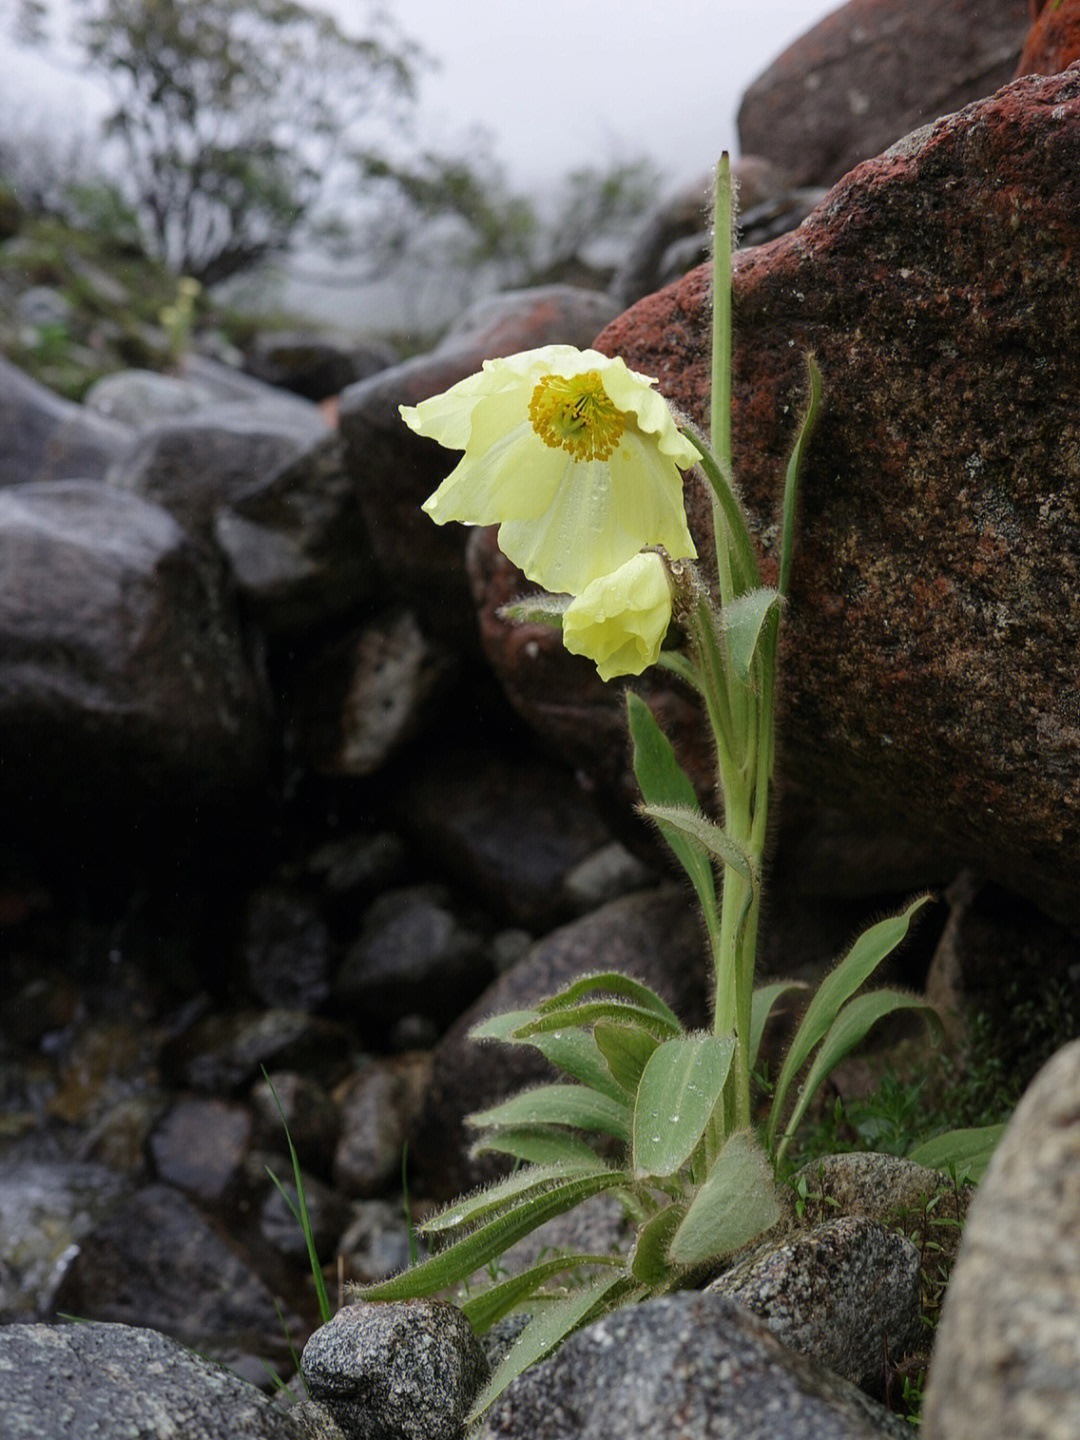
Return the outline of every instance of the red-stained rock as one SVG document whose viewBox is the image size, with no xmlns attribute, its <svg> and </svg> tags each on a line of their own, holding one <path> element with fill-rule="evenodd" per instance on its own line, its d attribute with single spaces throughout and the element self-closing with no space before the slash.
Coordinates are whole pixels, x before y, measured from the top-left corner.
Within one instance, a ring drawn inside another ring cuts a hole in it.
<svg viewBox="0 0 1080 1440">
<path fill-rule="evenodd" d="M 875 155 L 914 128 L 991 93 L 1012 77 L 1032 18 L 1025 0 L 958 0 L 929 4 L 922 0 L 854 0 L 831 13 L 787 48 L 745 92 L 737 117 L 741 151 L 768 158 L 788 171 L 796 184 L 831 184 L 862 160 Z"/>
<path fill-rule="evenodd" d="M 1076 0 L 1063 0 L 1035 9 L 1037 0 L 1033 0 L 1034 23 L 1025 43 L 1016 72 L 1017 77 L 1033 74 L 1050 75 L 1059 73 L 1080 58 L 1080 3 Z"/>
<path fill-rule="evenodd" d="M 1080 430 L 1075 403 L 1080 383 L 1080 68 L 1059 77 L 1023 80 L 922 132 L 850 174 L 797 232 L 737 258 L 734 447 L 738 474 L 771 579 L 776 506 L 805 384 L 804 354 L 814 351 L 826 381 L 827 408 L 810 448 L 803 484 L 781 679 L 784 767 L 824 802 L 959 857 L 1068 922 L 1080 921 Z M 489 603 L 509 585 L 505 575 L 480 564 L 483 536 L 472 548 L 485 643 L 520 709 L 607 784 L 615 747 L 617 691 L 604 700 L 581 670 L 561 692 L 571 659 L 553 655 L 535 632 L 502 637 Z M 703 422 L 708 401 L 709 277 L 703 268 L 633 308 L 601 334 L 597 347 L 654 376 L 674 403 Z M 707 510 L 693 503 L 691 525 L 703 555 L 710 546 Z M 690 753 L 708 753 L 699 728 Z"/>
</svg>

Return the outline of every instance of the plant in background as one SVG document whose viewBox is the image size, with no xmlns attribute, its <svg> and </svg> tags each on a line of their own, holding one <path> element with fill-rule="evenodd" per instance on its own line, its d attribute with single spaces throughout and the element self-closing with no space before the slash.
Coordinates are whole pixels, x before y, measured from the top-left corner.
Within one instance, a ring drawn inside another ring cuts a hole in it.
<svg viewBox="0 0 1080 1440">
<path fill-rule="evenodd" d="M 642 812 L 656 824 L 693 884 L 704 916 L 715 984 L 712 1029 L 690 1034 L 658 994 L 615 972 L 585 976 L 534 1008 L 498 1016 L 473 1029 L 474 1038 L 537 1048 L 567 1078 L 533 1088 L 470 1118 L 482 1134 L 474 1149 L 513 1158 L 511 1176 L 444 1209 L 421 1228 L 446 1248 L 396 1278 L 358 1290 L 359 1298 L 393 1300 L 431 1293 L 464 1280 L 541 1224 L 599 1194 L 619 1195 L 638 1226 L 627 1255 L 559 1254 L 471 1296 L 461 1306 L 479 1333 L 517 1307 L 533 1316 L 475 1404 L 475 1419 L 518 1374 L 575 1330 L 622 1304 L 699 1282 L 781 1219 L 775 1174 L 820 1084 L 878 1020 L 900 1009 L 915 1009 L 939 1027 L 927 1004 L 904 991 L 861 988 L 906 933 L 925 896 L 864 932 L 810 1000 L 775 1083 L 765 1118 L 758 1123 L 751 1082 L 767 1017 L 791 983 L 753 987 L 768 805 L 774 761 L 774 705 L 778 628 L 790 575 L 798 472 L 820 404 L 821 379 L 809 360 L 809 398 L 785 475 L 777 586 L 765 586 L 732 475 L 730 401 L 732 196 L 726 156 L 717 171 L 710 443 L 673 415 L 651 381 L 601 353 L 553 346 L 486 363 L 481 373 L 401 414 L 413 429 L 465 454 L 424 508 L 437 523 L 499 524 L 499 548 L 546 592 L 508 608 L 513 619 L 559 624 L 568 648 L 593 660 L 605 681 L 661 664 L 699 695 L 716 744 L 718 823 L 708 816 L 646 703 L 628 691 L 628 721 Z M 680 471 L 698 463 L 712 490 L 717 579 L 715 594 L 700 571 L 686 522 Z M 686 635 L 687 652 L 661 647 L 672 620 Z"/>
</svg>

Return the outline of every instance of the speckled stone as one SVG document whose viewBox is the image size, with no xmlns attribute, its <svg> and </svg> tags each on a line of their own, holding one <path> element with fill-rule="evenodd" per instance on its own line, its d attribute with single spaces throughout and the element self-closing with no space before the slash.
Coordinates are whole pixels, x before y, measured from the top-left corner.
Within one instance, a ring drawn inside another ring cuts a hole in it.
<svg viewBox="0 0 1080 1440">
<path fill-rule="evenodd" d="M 991 1436 L 1008 1436 L 1010 1440 L 1075 1440 L 1080 1430 L 1080 1041 L 1073 1041 L 1043 1068 L 1020 1102 L 975 1195 L 942 1310 L 926 1393 L 923 1430 L 924 1440 L 984 1440 Z"/>
<path fill-rule="evenodd" d="M 826 1205 L 836 1214 L 858 1216 L 881 1222 L 897 1218 L 900 1212 L 923 1206 L 927 1199 L 944 1187 L 952 1188 L 949 1177 L 906 1158 L 872 1152 L 854 1152 L 826 1156 L 805 1165 L 792 1177 L 794 1183 L 805 1177 L 808 1193 L 808 1207 L 823 1218 Z M 950 1197 L 947 1212 L 952 1218 L 963 1219 L 974 1187 L 962 1184 Z"/>
<path fill-rule="evenodd" d="M 909 1427 L 850 1384 L 813 1361 L 786 1349 L 764 1324 L 729 1297 L 717 1294 L 684 1292 L 620 1310 L 571 1337 L 552 1358 L 518 1377 L 489 1411 L 475 1440 L 644 1440 L 644 1436 L 672 1440 L 879 1440 L 883 1437 L 911 1437 Z"/>
<path fill-rule="evenodd" d="M 912 1243 L 899 1234 L 863 1217 L 841 1216 L 752 1256 L 714 1282 L 709 1291 L 730 1296 L 764 1321 L 769 1330 L 793 1350 L 812 1357 L 854 1383 L 871 1390 L 881 1387 L 885 1353 L 895 1362 L 917 1347 L 920 1337 L 920 1256 Z"/>
<path fill-rule="evenodd" d="M 58 1326 L 16 1324 L 0 1327 L 0 1432 L 5 1440 L 112 1440 L 313 1440 L 337 1440 L 333 1427 L 319 1424 L 317 1411 L 304 1423 L 246 1382 L 155 1331 L 112 1324 L 88 1323 Z"/>
<path fill-rule="evenodd" d="M 302 1354 L 302 1371 L 312 1397 L 327 1407 L 351 1440 L 459 1440 L 465 1416 L 489 1371 L 480 1342 L 462 1313 L 448 1303 L 431 1299 L 383 1304 L 359 1303 L 347 1306 L 311 1337 Z"/>
</svg>

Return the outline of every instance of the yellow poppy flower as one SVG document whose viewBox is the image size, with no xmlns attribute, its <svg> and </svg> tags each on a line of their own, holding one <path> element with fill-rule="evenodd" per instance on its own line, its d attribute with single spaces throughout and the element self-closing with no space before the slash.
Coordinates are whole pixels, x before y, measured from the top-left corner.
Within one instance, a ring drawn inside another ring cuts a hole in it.
<svg viewBox="0 0 1080 1440">
<path fill-rule="evenodd" d="M 413 430 L 465 455 L 422 508 L 437 523 L 500 524 L 499 547 L 526 575 L 552 593 L 580 594 L 591 582 L 614 571 L 649 545 L 663 546 L 674 559 L 697 555 L 687 527 L 680 471 L 696 462 L 699 454 L 677 428 L 666 402 L 652 387 L 652 381 L 630 370 L 621 359 L 567 346 L 549 346 L 485 362 L 482 371 L 414 407 L 400 407 L 401 416 Z"/>
<path fill-rule="evenodd" d="M 672 615 L 671 587 L 663 560 L 655 551 L 640 553 L 613 572 L 594 581 L 562 612 L 563 642 L 567 650 L 594 660 L 601 678 L 606 681 L 618 675 L 637 675 L 656 662 Z"/>
</svg>

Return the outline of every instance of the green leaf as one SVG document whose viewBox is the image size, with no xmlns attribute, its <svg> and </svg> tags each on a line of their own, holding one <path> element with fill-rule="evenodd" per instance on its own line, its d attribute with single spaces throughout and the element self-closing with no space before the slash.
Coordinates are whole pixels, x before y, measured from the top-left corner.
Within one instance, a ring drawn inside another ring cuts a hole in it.
<svg viewBox="0 0 1080 1440">
<path fill-rule="evenodd" d="M 908 1153 L 908 1158 L 931 1169 L 955 1173 L 958 1179 L 969 1179 L 974 1182 L 980 1181 L 1006 1127 L 1004 1123 L 950 1131 L 914 1146 Z"/>
<path fill-rule="evenodd" d="M 659 1046 L 647 1063 L 636 1096 L 633 1124 L 633 1164 L 637 1177 L 673 1175 L 691 1155 L 701 1139 L 723 1089 L 731 1065 L 734 1048 L 734 1038 L 703 1034 L 668 1041 Z"/>
<path fill-rule="evenodd" d="M 788 1090 L 794 1078 L 831 1025 L 841 1007 L 865 982 L 877 967 L 896 947 L 907 934 L 913 916 L 927 901 L 930 896 L 920 896 L 903 911 L 872 926 L 860 935 L 848 953 L 822 981 L 809 1005 L 792 1043 L 778 1078 L 768 1123 L 767 1145 L 771 1152 L 774 1148 L 775 1136 Z"/>
<path fill-rule="evenodd" d="M 476 1400 L 466 1422 L 467 1427 L 477 1422 L 515 1378 L 551 1351 L 574 1331 L 633 1297 L 642 1288 L 622 1272 L 603 1276 L 546 1308 L 526 1326 Z"/>
<path fill-rule="evenodd" d="M 512 1128 L 551 1124 L 604 1133 L 625 1141 L 630 1137 L 630 1110 L 628 1105 L 580 1085 L 553 1084 L 528 1090 L 494 1107 L 467 1117 L 470 1124 L 480 1127 L 505 1126 Z"/>
<path fill-rule="evenodd" d="M 542 1165 L 528 1165 L 500 1181 L 484 1188 L 467 1197 L 459 1198 L 426 1220 L 418 1228 L 422 1234 L 437 1235 L 477 1224 L 512 1208 L 533 1193 L 550 1187 L 554 1183 L 575 1177 L 575 1172 L 596 1175 L 610 1173 L 610 1168 L 602 1164 L 595 1155 L 591 1155 L 587 1167 L 578 1162 L 564 1160 Z"/>
<path fill-rule="evenodd" d="M 615 1080 L 590 1034 L 578 1022 L 568 1018 L 542 1017 L 532 1009 L 495 1017 L 471 1029 L 470 1037 L 478 1040 L 497 1039 L 510 1044 L 529 1044 L 539 1051 L 554 1065 L 582 1083 L 625 1103 L 628 1097 Z"/>
<path fill-rule="evenodd" d="M 782 1215 L 776 1195 L 772 1166 L 755 1135 L 749 1131 L 739 1131 L 728 1139 L 694 1198 L 669 1247 L 668 1256 L 673 1265 L 694 1265 L 718 1259 L 751 1242 L 771 1227 Z"/>
<path fill-rule="evenodd" d="M 541 1165 L 565 1162 L 583 1167 L 598 1164 L 598 1157 L 584 1138 L 566 1131 L 549 1127 L 520 1127 L 515 1129 L 501 1128 L 483 1136 L 470 1147 L 470 1154 L 498 1153 L 508 1155 L 527 1163 Z"/>
<path fill-rule="evenodd" d="M 593 1036 L 614 1077 L 631 1096 L 635 1093 L 646 1063 L 661 1041 L 645 1027 L 615 1019 L 601 1019 L 594 1025 Z"/>
<path fill-rule="evenodd" d="M 516 1037 L 526 1041 L 545 1033 L 560 1031 L 570 1026 L 581 1027 L 593 1025 L 600 1020 L 628 1021 L 662 1038 L 668 1038 L 682 1033 L 682 1026 L 651 1009 L 618 999 L 602 999 L 584 1002 L 540 1016 L 520 1027 Z"/>
<path fill-rule="evenodd" d="M 519 1274 L 493 1285 L 458 1305 L 477 1334 L 482 1334 L 494 1324 L 533 1296 L 548 1281 L 561 1274 L 588 1267 L 604 1266 L 623 1268 L 626 1259 L 621 1256 L 586 1254 L 567 1254 L 544 1261 Z"/>
<path fill-rule="evenodd" d="M 541 1014 L 550 1014 L 557 1010 L 565 1010 L 576 1004 L 583 996 L 597 993 L 621 996 L 664 1019 L 672 1030 L 680 1032 L 682 1028 L 677 1016 L 650 987 L 620 972 L 596 972 L 579 978 L 563 990 L 541 1003 L 537 1008 Z"/>
<path fill-rule="evenodd" d="M 650 805 L 641 805 L 639 811 L 656 821 L 667 836 L 667 826 L 727 865 L 752 885 L 758 884 L 756 868 L 747 851 L 729 836 L 720 826 L 709 820 L 696 807 L 692 810 L 681 807 Z"/>
<path fill-rule="evenodd" d="M 578 1177 L 542 1192 L 462 1238 L 430 1258 L 390 1279 L 356 1290 L 358 1299 L 394 1301 L 430 1295 L 464 1280 L 541 1225 L 597 1194 L 626 1185 L 629 1179 L 625 1172 L 608 1172 L 591 1176 Z"/>
<path fill-rule="evenodd" d="M 778 588 L 781 595 L 786 596 L 788 592 L 794 539 L 796 497 L 799 477 L 805 454 L 817 420 L 822 392 L 822 382 L 820 372 L 813 358 L 808 355 L 807 359 L 810 387 L 809 400 L 787 468 L 782 508 L 780 562 Z"/>
<path fill-rule="evenodd" d="M 633 744 L 633 765 L 640 790 L 646 805 L 672 807 L 688 810 L 699 809 L 695 789 L 679 764 L 672 747 L 644 701 L 630 690 L 627 695 L 629 729 Z M 658 822 L 663 836 L 690 879 L 706 916 L 716 913 L 716 887 L 711 863 L 707 855 L 672 826 Z"/>
<path fill-rule="evenodd" d="M 667 1251 L 673 1237 L 686 1216 L 688 1206 L 684 1203 L 673 1203 L 660 1211 L 640 1227 L 630 1261 L 632 1275 L 654 1293 L 672 1279 L 674 1268 L 668 1258 Z"/>
<path fill-rule="evenodd" d="M 880 1019 L 904 1009 L 921 1011 L 937 1044 L 943 1033 L 940 1020 L 932 1006 L 915 995 L 892 989 L 881 989 L 857 996 L 844 1005 L 821 1042 L 809 1071 L 798 1092 L 798 1097 L 777 1155 L 785 1149 L 818 1088 L 842 1059 L 861 1042 Z"/>
<path fill-rule="evenodd" d="M 808 988 L 805 982 L 787 981 L 778 981 L 756 988 L 752 997 L 750 1040 L 748 1050 L 748 1067 L 752 1072 L 757 1064 L 761 1043 L 766 1025 L 773 1008 L 779 999 L 792 990 Z"/>
<path fill-rule="evenodd" d="M 724 606 L 720 619 L 727 656 L 738 679 L 745 685 L 749 686 L 752 667 L 762 629 L 771 612 L 779 608 L 781 597 L 777 590 L 766 587 L 749 590 Z"/>
</svg>

